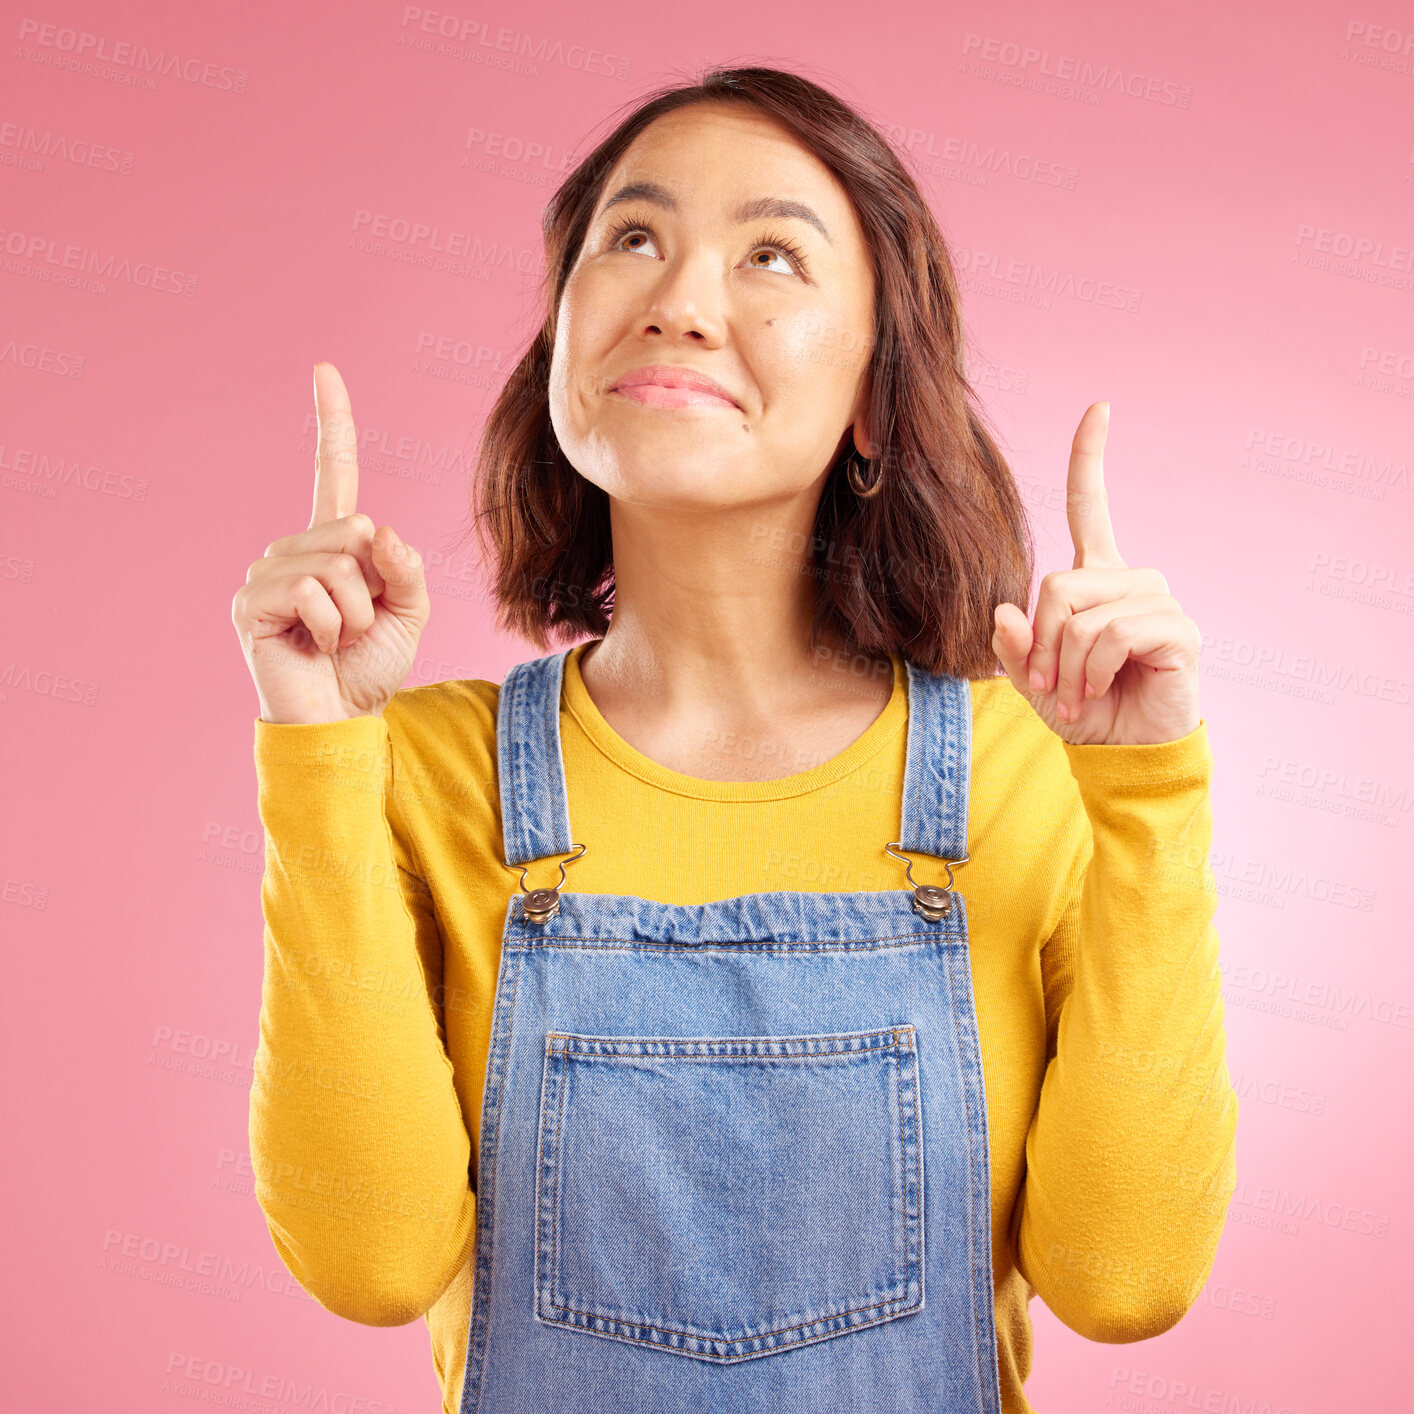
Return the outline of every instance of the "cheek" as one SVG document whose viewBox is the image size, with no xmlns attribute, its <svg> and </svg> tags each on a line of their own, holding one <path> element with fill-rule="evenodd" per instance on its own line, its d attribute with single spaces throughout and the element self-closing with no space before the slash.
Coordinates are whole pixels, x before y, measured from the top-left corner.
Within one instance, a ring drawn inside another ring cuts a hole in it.
<svg viewBox="0 0 1414 1414">
<path fill-rule="evenodd" d="M 777 317 L 761 331 L 762 368 L 767 369 L 778 400 L 800 405 L 828 405 L 851 399 L 867 360 L 867 342 L 862 335 L 832 319 L 831 315 L 803 311 L 799 314 Z"/>
<path fill-rule="evenodd" d="M 577 276 L 567 286 L 559 305 L 554 352 L 555 362 L 563 367 L 563 379 L 570 388 L 587 383 L 591 385 L 622 336 L 621 301 L 603 296 L 603 291 L 596 291 L 593 276 Z"/>
<path fill-rule="evenodd" d="M 574 363 L 570 342 L 570 326 L 562 310 L 559 316 L 551 356 L 547 392 L 552 418 L 557 418 L 564 412 L 568 398 L 568 389 Z"/>
<path fill-rule="evenodd" d="M 552 427 L 562 444 L 575 442 L 584 430 L 589 400 L 584 395 L 585 376 L 592 367 L 592 360 L 586 358 L 582 322 L 573 303 L 562 301 L 558 315 L 548 379 L 547 396 Z"/>
<path fill-rule="evenodd" d="M 574 302 L 562 302 L 558 319 L 553 353 L 551 379 L 552 395 L 573 404 L 581 400 L 575 396 L 586 391 L 586 382 L 592 374 L 595 364 L 592 345 L 593 327 L 585 320 L 582 307 Z"/>
<path fill-rule="evenodd" d="M 607 267 L 591 263 L 577 269 L 568 280 L 561 299 L 561 309 L 578 324 L 586 328 L 601 327 L 621 317 L 626 304 L 624 286 Z"/>
</svg>

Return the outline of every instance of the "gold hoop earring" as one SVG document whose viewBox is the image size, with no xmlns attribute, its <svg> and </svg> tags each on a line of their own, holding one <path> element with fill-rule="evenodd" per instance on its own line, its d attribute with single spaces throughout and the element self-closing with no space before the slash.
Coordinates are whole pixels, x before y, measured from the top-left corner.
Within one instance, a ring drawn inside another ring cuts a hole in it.
<svg viewBox="0 0 1414 1414">
<path fill-rule="evenodd" d="M 883 478 L 882 462 L 873 482 L 866 486 L 861 485 L 859 473 L 856 469 L 858 464 L 858 457 L 856 453 L 851 455 L 846 464 L 846 473 L 851 488 L 860 499 L 867 499 L 875 495 L 881 489 Z M 866 459 L 866 467 L 873 464 Z"/>
</svg>

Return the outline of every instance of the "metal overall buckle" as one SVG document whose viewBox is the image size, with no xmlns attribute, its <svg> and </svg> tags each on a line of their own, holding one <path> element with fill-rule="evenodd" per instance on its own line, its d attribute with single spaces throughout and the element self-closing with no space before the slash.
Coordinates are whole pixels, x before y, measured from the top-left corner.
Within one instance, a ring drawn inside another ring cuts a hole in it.
<svg viewBox="0 0 1414 1414">
<path fill-rule="evenodd" d="M 524 915 L 528 923 L 543 924 L 558 914 L 561 899 L 560 890 L 565 881 L 565 864 L 579 859 L 587 851 L 587 845 L 581 844 L 574 847 L 579 851 L 559 863 L 560 877 L 556 887 L 525 890 L 526 866 L 520 865 Z"/>
<path fill-rule="evenodd" d="M 896 852 L 895 846 L 902 845 L 900 840 L 885 845 L 887 853 L 906 864 L 906 874 L 909 884 L 913 886 L 912 906 L 914 911 L 932 923 L 940 921 L 951 912 L 954 896 L 951 891 L 953 883 L 952 864 L 960 865 L 969 861 L 970 855 L 966 854 L 959 859 L 943 862 L 948 874 L 947 886 L 917 884 L 912 877 L 912 861 L 905 855 Z"/>
</svg>

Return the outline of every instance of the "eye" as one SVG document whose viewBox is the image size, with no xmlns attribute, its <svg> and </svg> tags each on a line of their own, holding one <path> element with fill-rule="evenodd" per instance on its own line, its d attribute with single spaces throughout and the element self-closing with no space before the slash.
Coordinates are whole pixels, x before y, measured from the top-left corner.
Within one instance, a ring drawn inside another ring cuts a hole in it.
<svg viewBox="0 0 1414 1414">
<path fill-rule="evenodd" d="M 606 238 L 611 248 L 617 246 L 619 242 L 629 235 L 652 235 L 651 229 L 642 223 L 627 219 L 623 219 L 614 224 Z M 632 247 L 636 250 L 642 247 Z"/>
<path fill-rule="evenodd" d="M 752 250 L 751 269 L 770 270 L 770 266 L 761 264 L 753 260 L 755 256 L 764 251 L 772 251 L 783 253 L 789 265 L 803 275 L 807 269 L 807 262 L 803 252 L 787 238 L 777 233 L 769 232 L 763 235 L 761 242 Z M 780 273 L 792 273 L 788 270 Z"/>
<path fill-rule="evenodd" d="M 779 234 L 767 232 L 748 255 L 749 268 L 770 273 L 806 273 L 808 267 L 804 253 L 789 239 Z M 629 246 L 620 244 L 631 237 L 645 236 L 656 241 L 652 227 L 645 222 L 624 218 L 614 224 L 606 235 L 609 249 L 620 248 L 638 253 L 644 249 L 643 245 Z M 784 257 L 787 269 L 779 269 L 768 263 L 762 263 L 754 258 L 764 252 L 775 252 L 778 259 Z"/>
</svg>

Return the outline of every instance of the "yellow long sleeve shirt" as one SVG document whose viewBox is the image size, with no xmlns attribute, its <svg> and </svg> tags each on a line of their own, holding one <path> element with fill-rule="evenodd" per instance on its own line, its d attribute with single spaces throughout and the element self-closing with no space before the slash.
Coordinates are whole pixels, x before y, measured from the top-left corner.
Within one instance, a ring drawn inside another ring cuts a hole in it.
<svg viewBox="0 0 1414 1414">
<path fill-rule="evenodd" d="M 965 901 L 989 1125 L 995 1311 L 1003 1414 L 1032 1414 L 1023 1390 L 1032 1362 L 1031 1296 L 1085 1338 L 1121 1343 L 1159 1335 L 1183 1317 L 1206 1282 L 1234 1186 L 1237 1103 L 1226 1067 L 1210 847 L 1212 759 L 1204 722 L 1179 741 L 1135 746 L 1070 746 L 1049 730 L 1006 677 L 972 680 L 973 730 L 967 864 L 954 872 Z M 303 1287 L 331 1312 L 376 1327 L 426 1318 L 446 1414 L 459 1409 L 468 1328 L 475 1244 L 475 1172 L 488 1042 L 506 902 L 522 883 L 502 857 L 495 731 L 499 685 L 471 678 L 399 690 L 381 715 L 327 724 L 255 724 L 255 758 L 265 844 L 265 970 L 249 1129 L 256 1193 L 278 1253 Z M 907 718 L 906 666 L 895 656 L 893 695 L 878 719 L 842 754 L 774 780 L 704 781 L 661 767 L 618 737 L 596 708 L 577 669 L 582 645 L 566 661 L 560 719 L 570 819 L 587 852 L 567 868 L 565 889 L 693 904 L 759 891 L 885 890 L 908 887 L 883 844 L 898 838 Z M 529 888 L 557 883 L 558 860 L 528 865 Z"/>
</svg>

